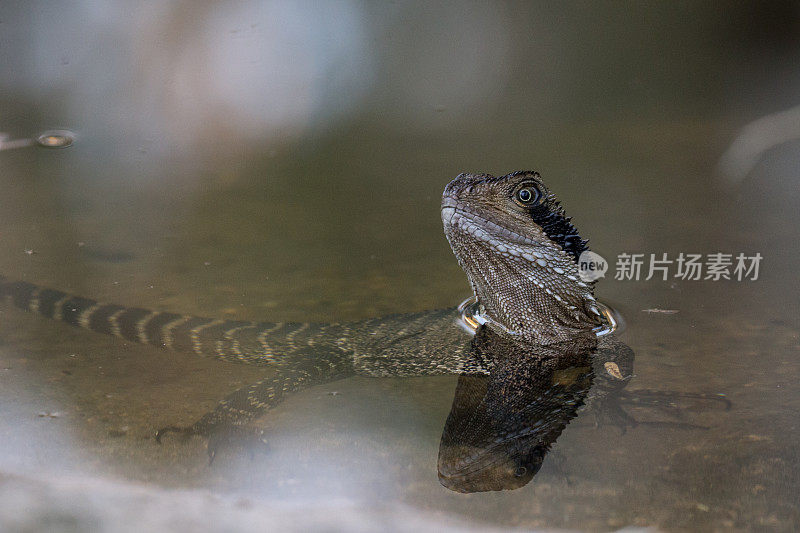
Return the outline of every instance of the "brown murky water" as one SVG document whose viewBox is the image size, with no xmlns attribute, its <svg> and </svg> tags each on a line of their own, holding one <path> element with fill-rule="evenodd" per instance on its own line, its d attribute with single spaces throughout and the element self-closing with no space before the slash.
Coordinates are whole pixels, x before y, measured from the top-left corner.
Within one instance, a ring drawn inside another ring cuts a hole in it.
<svg viewBox="0 0 800 533">
<path fill-rule="evenodd" d="M 1 8 L 0 130 L 18 140 L 55 126 L 70 128 L 78 137 L 69 149 L 17 148 L 0 152 L 0 274 L 125 305 L 244 320 L 340 321 L 456 305 L 470 290 L 443 237 L 438 210 L 443 185 L 461 171 L 502 173 L 534 167 L 559 196 L 592 248 L 612 262 L 610 277 L 598 285 L 598 296 L 618 308 L 628 321 L 624 339 L 637 353 L 634 389 L 724 393 L 734 405 L 730 411 L 698 403 L 684 409 L 685 420 L 708 429 L 637 427 L 626 432 L 581 416 L 564 431 L 534 482 L 516 491 L 467 495 L 452 493 L 438 483 L 435 456 L 457 378 L 350 379 L 302 391 L 260 420 L 269 446 L 254 456 L 231 449 L 208 466 L 203 441 L 154 443 L 153 431 L 162 425 L 191 423 L 229 392 L 264 375 L 261 370 L 133 345 L 3 307 L 0 311 L 0 476 L 6 496 L 18 492 L 15 475 L 51 482 L 74 476 L 138 484 L 163 499 L 162 489 L 198 489 L 254 505 L 282 503 L 308 509 L 377 510 L 396 504 L 413 513 L 483 526 L 604 530 L 643 525 L 666 530 L 795 530 L 800 522 L 798 310 L 797 242 L 800 143 L 791 140 L 769 150 L 742 181 L 716 174 L 719 159 L 746 123 L 796 105 L 798 26 L 767 26 L 788 16 L 777 7 L 730 6 L 731 14 L 708 7 L 563 8 L 477 9 L 470 15 L 439 7 L 426 15 L 419 6 L 333 8 L 248 4 L 232 9 L 143 6 L 133 14 L 86 4 L 72 10 L 9 4 Z M 614 261 L 619 253 L 757 253 L 763 256 L 758 281 L 613 280 Z M 293 41 L 275 20 L 307 28 Z M 0 518 L 12 527 L 16 509 L 0 506 Z M 483 37 L 479 27 L 498 32 L 500 44 Z M 598 16 L 610 29 L 595 28 Z"/>
</svg>

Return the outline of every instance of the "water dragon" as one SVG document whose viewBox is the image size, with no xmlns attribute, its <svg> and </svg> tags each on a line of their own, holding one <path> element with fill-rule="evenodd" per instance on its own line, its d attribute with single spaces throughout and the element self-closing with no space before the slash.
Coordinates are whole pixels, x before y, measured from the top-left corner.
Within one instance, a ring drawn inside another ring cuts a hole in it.
<svg viewBox="0 0 800 533">
<path fill-rule="evenodd" d="M 590 367 L 589 354 L 622 354 L 618 361 L 632 361 L 632 351 L 611 335 L 598 338 L 597 331 L 603 324 L 604 314 L 594 296 L 594 283 L 580 279 L 577 260 L 587 246 L 552 192 L 546 187 L 537 171 L 519 171 L 503 176 L 461 174 L 447 185 L 442 196 L 441 213 L 445 235 L 474 292 L 477 336 L 465 325 L 457 308 L 394 315 L 340 324 L 267 322 L 259 323 L 208 318 L 108 304 L 19 281 L 0 280 L 0 295 L 21 309 L 82 328 L 165 349 L 190 351 L 205 357 L 275 368 L 271 376 L 235 391 L 190 427 L 167 427 L 156 432 L 157 441 L 170 432 L 208 437 L 210 457 L 216 452 L 215 437 L 241 427 L 299 389 L 355 375 L 385 377 L 456 374 L 464 378 L 458 390 L 469 390 L 469 379 L 484 377 L 482 392 L 486 394 L 486 380 L 500 386 L 504 398 L 523 397 L 537 379 L 552 382 L 556 369 Z M 450 443 L 460 422 L 455 413 L 465 411 L 458 393 L 443 439 L 439 466 L 442 483 L 456 490 L 496 490 L 498 482 L 452 482 L 460 476 L 445 473 L 465 456 L 454 457 Z M 518 474 L 522 463 L 528 480 L 547 448 L 574 414 L 561 417 L 546 439 L 539 438 L 539 452 L 509 452 L 513 463 L 503 470 Z M 576 408 L 583 403 L 589 385 L 569 388 L 570 404 Z M 630 369 L 615 377 L 624 385 L 630 377 Z M 527 371 L 533 361 L 541 371 L 534 375 Z"/>
</svg>

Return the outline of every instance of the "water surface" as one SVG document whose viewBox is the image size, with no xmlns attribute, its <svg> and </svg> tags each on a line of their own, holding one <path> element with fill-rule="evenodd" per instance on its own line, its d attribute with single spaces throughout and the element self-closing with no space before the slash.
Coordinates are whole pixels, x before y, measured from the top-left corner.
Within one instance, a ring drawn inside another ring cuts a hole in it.
<svg viewBox="0 0 800 533">
<path fill-rule="evenodd" d="M 385 379 L 352 378 L 299 392 L 256 423 L 265 430 L 268 448 L 254 456 L 231 449 L 209 467 L 202 439 L 156 445 L 152 433 L 163 425 L 191 423 L 233 389 L 262 377 L 265 371 L 156 349 L 69 328 L 3 306 L 0 316 L 0 471 L 46 480 L 85 475 L 144 484 L 145 489 L 199 489 L 267 504 L 285 502 L 311 509 L 328 507 L 333 499 L 366 511 L 400 503 L 416 511 L 494 526 L 606 530 L 645 525 L 667 530 L 794 530 L 800 521 L 798 318 L 797 186 L 800 143 L 792 140 L 769 151 L 742 182 L 715 175 L 718 160 L 743 125 L 759 117 L 796 105 L 798 34 L 773 22 L 787 17 L 746 4 L 731 9 L 660 7 L 546 8 L 425 11 L 408 3 L 390 10 L 352 4 L 327 14 L 311 7 L 248 4 L 236 10 L 143 7 L 134 14 L 85 2 L 72 9 L 9 3 L 1 8 L 0 130 L 19 140 L 56 127 L 76 132 L 75 145 L 58 151 L 33 146 L 0 152 L 0 274 L 123 305 L 242 320 L 339 321 L 454 306 L 470 291 L 441 231 L 440 191 L 457 173 L 537 169 L 562 202 L 592 249 L 613 262 L 619 253 L 760 253 L 764 256 L 758 281 L 600 281 L 596 294 L 620 310 L 628 323 L 623 338 L 636 352 L 636 376 L 628 388 L 726 394 L 733 406 L 729 412 L 699 401 L 682 407 L 685 420 L 708 429 L 642 426 L 626 430 L 580 416 L 566 428 L 535 480 L 519 490 L 467 495 L 447 491 L 436 479 L 437 449 L 456 383 L 456 376 Z M 311 28 L 287 45 L 282 28 Z M 596 28 L 599 17 L 612 29 Z"/>
</svg>

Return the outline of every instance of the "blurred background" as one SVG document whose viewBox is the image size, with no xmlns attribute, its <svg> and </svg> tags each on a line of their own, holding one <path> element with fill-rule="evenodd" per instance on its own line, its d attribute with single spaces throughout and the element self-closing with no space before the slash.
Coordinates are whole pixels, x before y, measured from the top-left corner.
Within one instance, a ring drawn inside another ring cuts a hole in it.
<svg viewBox="0 0 800 533">
<path fill-rule="evenodd" d="M 739 194 L 743 167 L 750 171 L 768 150 L 797 138 L 797 112 L 788 118 L 790 132 L 745 142 L 714 182 L 724 152 L 750 121 L 800 105 L 798 5 L 794 2 L 496 3 L 355 3 L 345 2 L 181 3 L 74 2 L 64 4 L 9 2 L 0 5 L 0 130 L 12 139 L 29 137 L 47 128 L 64 127 L 76 132 L 80 141 L 67 152 L 4 153 L 5 175 L 21 163 L 25 188 L 43 187 L 52 202 L 41 209 L 58 209 L 76 242 L 88 242 L 101 255 L 126 241 L 141 239 L 164 251 L 169 231 L 203 231 L 212 242 L 199 265 L 209 261 L 229 241 L 240 269 L 266 270 L 287 247 L 301 254 L 291 263 L 321 262 L 317 239 L 324 235 L 326 264 L 340 277 L 390 276 L 404 298 L 425 272 L 437 287 L 460 274 L 438 236 L 438 194 L 445 183 L 461 171 L 503 173 L 522 168 L 539 170 L 585 226 L 600 227 L 621 216 L 629 223 L 637 204 L 678 198 L 689 216 L 697 213 L 684 202 L 718 193 Z M 747 191 L 793 206 L 796 186 L 765 166 L 772 177 L 748 182 Z M 29 207 L 23 214 L 12 201 L 9 225 L 35 216 Z M 597 230 L 588 233 L 606 254 L 623 251 L 618 243 L 599 242 Z M 361 301 L 345 312 L 372 314 Z M 285 275 L 296 272 L 295 264 L 280 267 Z M 677 191 L 678 174 L 690 183 Z M 798 162 L 784 152 L 784 166 Z M 41 193 L 25 201 L 47 202 Z M 411 251 L 393 243 L 414 242 Z"/>
<path fill-rule="evenodd" d="M 601 281 L 597 292 L 625 314 L 641 387 L 723 391 L 743 410 L 734 413 L 713 430 L 695 436 L 652 434 L 651 455 L 641 454 L 641 437 L 565 433 L 559 443 L 578 488 L 559 484 L 564 475 L 550 462 L 537 478 L 538 496 L 524 490 L 462 501 L 437 485 L 434 453 L 455 380 L 363 380 L 348 384 L 357 423 L 309 396 L 284 413 L 280 430 L 310 458 L 308 430 L 323 421 L 339 428 L 331 445 L 359 469 L 326 474 L 275 453 L 303 473 L 285 473 L 325 494 L 333 475 L 339 493 L 369 500 L 369 494 L 499 524 L 590 529 L 654 524 L 667 528 L 767 526 L 790 530 L 800 519 L 792 495 L 800 489 L 797 454 L 798 363 L 797 242 L 800 152 L 800 6 L 797 2 L 238 2 L 0 2 L 0 135 L 0 273 L 107 301 L 201 315 L 254 320 L 338 321 L 456 305 L 470 290 L 442 235 L 438 203 L 444 184 L 461 172 L 504 174 L 521 168 L 540 171 L 594 250 L 613 262 L 618 253 L 762 253 L 759 282 Z M 91 470 L 169 486 L 234 487 L 249 471 L 204 470 L 202 452 L 187 459 L 177 445 L 168 456 L 148 440 L 158 425 L 192 421 L 238 384 L 252 381 L 253 369 L 157 354 L 5 311 L 2 327 L 5 389 L 0 434 L 8 443 L 0 468 Z M 75 145 L 59 150 L 12 144 L 56 127 L 75 132 Z M 351 458 L 346 441 L 388 432 Z M 641 313 L 649 307 L 680 310 L 672 317 Z"/>
</svg>

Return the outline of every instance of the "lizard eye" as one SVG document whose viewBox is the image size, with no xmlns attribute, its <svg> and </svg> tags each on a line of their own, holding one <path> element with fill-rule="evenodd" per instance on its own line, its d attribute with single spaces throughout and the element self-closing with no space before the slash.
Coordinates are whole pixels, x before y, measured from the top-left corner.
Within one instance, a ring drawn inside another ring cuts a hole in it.
<svg viewBox="0 0 800 533">
<path fill-rule="evenodd" d="M 515 200 L 522 205 L 529 205 L 534 203 L 538 201 L 541 196 L 539 190 L 532 186 L 526 186 L 517 190 L 515 194 Z"/>
</svg>

